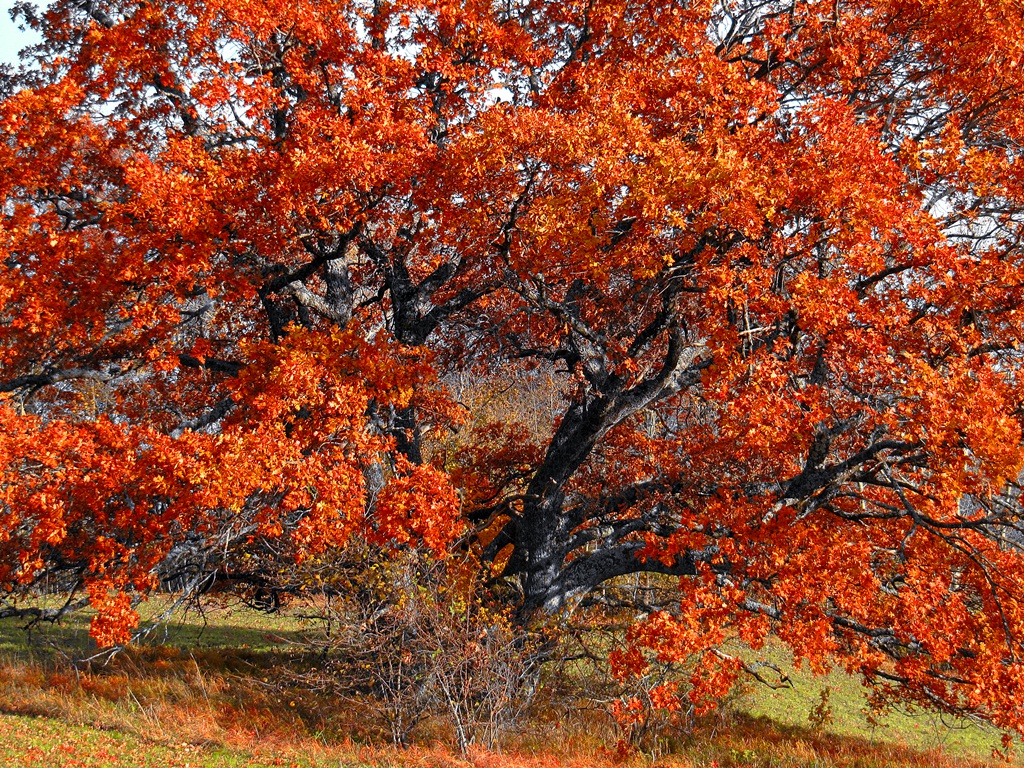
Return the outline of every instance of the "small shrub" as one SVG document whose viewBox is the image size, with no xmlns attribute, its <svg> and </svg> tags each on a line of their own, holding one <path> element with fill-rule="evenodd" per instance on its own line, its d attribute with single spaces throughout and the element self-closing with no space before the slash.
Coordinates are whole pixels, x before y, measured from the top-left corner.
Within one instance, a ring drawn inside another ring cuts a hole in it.
<svg viewBox="0 0 1024 768">
<path fill-rule="evenodd" d="M 834 712 L 830 702 L 831 690 L 831 686 L 826 686 L 820 691 L 819 700 L 814 707 L 812 707 L 808 714 L 808 721 L 814 727 L 820 730 L 825 728 L 834 722 Z"/>
<path fill-rule="evenodd" d="M 359 550 L 349 546 L 341 559 L 312 567 L 321 629 L 305 641 L 322 662 L 301 676 L 304 683 L 320 690 L 326 689 L 370 707 L 383 719 L 393 743 L 407 745 L 415 728 L 429 718 L 441 717 L 448 723 L 463 754 L 475 743 L 491 747 L 517 720 L 528 701 L 539 660 L 535 642 L 512 621 L 507 611 L 492 607 L 475 576 L 477 569 L 449 560 L 445 562 L 415 551 L 391 552 L 385 558 L 370 547 Z"/>
</svg>

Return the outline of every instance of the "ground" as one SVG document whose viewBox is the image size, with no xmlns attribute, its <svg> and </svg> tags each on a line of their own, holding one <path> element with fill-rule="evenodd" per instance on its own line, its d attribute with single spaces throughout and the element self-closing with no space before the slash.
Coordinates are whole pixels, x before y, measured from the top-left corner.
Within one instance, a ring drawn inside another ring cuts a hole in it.
<svg viewBox="0 0 1024 768">
<path fill-rule="evenodd" d="M 86 616 L 24 632 L 24 622 L 0 620 L 0 764 L 12 766 L 137 766 L 225 768 L 229 766 L 387 767 L 478 766 L 482 768 L 548 768 L 622 763 L 700 768 L 802 766 L 808 768 L 910 768 L 996 765 L 992 751 L 1000 746 L 1000 733 L 975 724 L 951 723 L 929 713 L 896 712 L 883 716 L 869 716 L 862 684 L 838 670 L 823 678 L 796 668 L 782 649 L 769 649 L 770 659 L 789 672 L 793 687 L 774 691 L 759 685 L 743 685 L 722 710 L 689 735 L 674 732 L 648 742 L 640 753 L 617 750 L 615 725 L 594 706 L 576 708 L 562 701 L 557 717 L 535 717 L 496 752 L 479 751 L 463 757 L 442 746 L 444 726 L 426 727 L 416 748 L 401 750 L 384 745 L 379 734 L 360 720 L 359 702 L 307 694 L 276 682 L 278 673 L 301 658 L 300 638 L 311 625 L 299 609 L 271 617 L 236 604 L 186 614 L 149 634 L 141 645 L 112 658 L 71 665 L 68 657 L 88 654 Z M 146 615 L 156 615 L 167 606 L 162 598 L 145 606 Z"/>
</svg>

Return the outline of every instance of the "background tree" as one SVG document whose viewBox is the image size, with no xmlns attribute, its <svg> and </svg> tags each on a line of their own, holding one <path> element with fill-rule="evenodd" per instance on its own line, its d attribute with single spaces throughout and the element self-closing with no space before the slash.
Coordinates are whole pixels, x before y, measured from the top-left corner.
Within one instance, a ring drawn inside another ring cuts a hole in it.
<svg viewBox="0 0 1024 768">
<path fill-rule="evenodd" d="M 300 556 L 359 532 L 381 542 L 422 540 L 440 550 L 470 525 L 483 532 L 480 551 L 517 590 L 520 622 L 614 598 L 601 588 L 617 577 L 644 572 L 681 577 L 671 605 L 644 605 L 620 664 L 639 670 L 646 656 L 697 658 L 691 698 L 717 695 L 739 668 L 715 647 L 733 633 L 756 646 L 772 633 L 814 665 L 836 658 L 894 695 L 1020 727 L 1024 613 L 1016 478 L 1021 469 L 1022 130 L 1022 7 L 1011 0 L 723 1 L 300 2 L 57 0 L 43 13 L 25 4 L 16 10 L 45 36 L 20 71 L 6 76 L 0 119 L 2 377 L 0 581 L 19 591 L 57 568 L 101 610 L 93 631 L 100 642 L 120 640 L 132 620 L 126 588 L 147 589 L 176 552 L 205 557 L 256 541 Z M 497 450 L 440 451 L 441 434 L 464 416 L 446 392 L 466 375 L 500 381 L 508 370 L 531 369 L 560 383 L 545 392 L 561 406 L 550 426 L 483 435 Z"/>
</svg>

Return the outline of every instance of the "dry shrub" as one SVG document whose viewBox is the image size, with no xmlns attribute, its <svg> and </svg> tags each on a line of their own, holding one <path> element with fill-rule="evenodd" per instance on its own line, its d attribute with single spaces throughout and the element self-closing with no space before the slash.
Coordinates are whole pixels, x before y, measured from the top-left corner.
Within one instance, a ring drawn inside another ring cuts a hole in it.
<svg viewBox="0 0 1024 768">
<path fill-rule="evenodd" d="M 450 727 L 454 741 L 464 755 L 472 744 L 496 745 L 500 736 L 517 722 L 532 693 L 540 658 L 537 641 L 514 624 L 506 610 L 489 601 L 478 580 L 478 569 L 467 563 L 436 559 L 414 550 L 382 552 L 370 547 L 352 547 L 328 562 L 307 566 L 307 576 L 316 586 L 322 631 L 310 635 L 306 646 L 317 653 L 321 663 L 300 676 L 303 683 L 317 690 L 329 691 L 372 711 L 384 724 L 394 744 L 408 745 L 415 729 L 426 721 L 441 719 Z"/>
</svg>

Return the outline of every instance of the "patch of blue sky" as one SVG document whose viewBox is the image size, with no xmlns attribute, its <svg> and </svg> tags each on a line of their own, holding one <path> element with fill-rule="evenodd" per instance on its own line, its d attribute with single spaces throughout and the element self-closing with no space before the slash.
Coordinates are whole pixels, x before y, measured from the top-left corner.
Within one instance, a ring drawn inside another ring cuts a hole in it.
<svg viewBox="0 0 1024 768">
<path fill-rule="evenodd" d="M 11 18 L 11 12 L 17 0 L 0 0 L 0 64 L 15 64 L 18 60 L 18 54 L 22 49 L 39 41 L 39 37 L 33 31 L 23 28 L 23 22 L 17 23 Z"/>
</svg>

